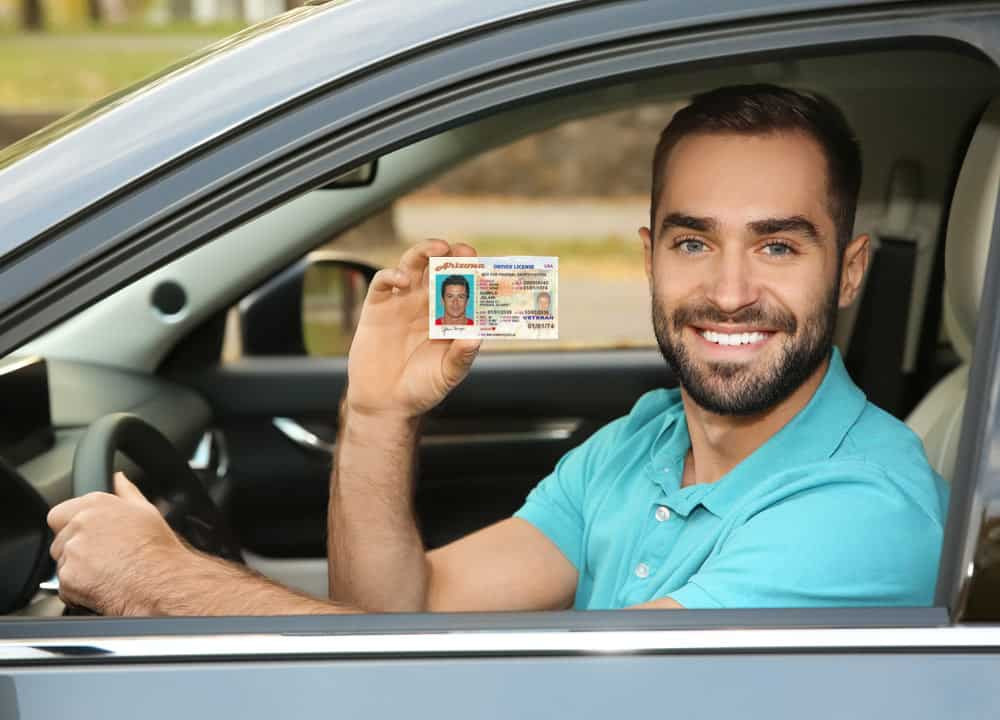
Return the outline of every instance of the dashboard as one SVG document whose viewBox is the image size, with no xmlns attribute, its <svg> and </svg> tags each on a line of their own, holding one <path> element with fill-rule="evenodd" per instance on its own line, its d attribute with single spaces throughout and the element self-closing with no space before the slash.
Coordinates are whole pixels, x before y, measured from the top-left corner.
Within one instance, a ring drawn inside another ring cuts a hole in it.
<svg viewBox="0 0 1000 720">
<path fill-rule="evenodd" d="M 47 550 L 52 538 L 45 521 L 49 508 L 74 496 L 73 466 L 76 447 L 90 424 L 107 414 L 125 412 L 138 416 L 160 431 L 186 457 L 190 457 L 211 421 L 211 408 L 197 393 L 161 379 L 116 368 L 39 357 L 7 358 L 0 365 L 0 392 L 5 399 L 5 411 L 0 419 L 0 577 L 0 613 L 18 612 L 40 604 L 39 583 L 55 573 Z M 137 470 L 126 457 L 118 455 L 114 466 L 129 473 Z"/>
<path fill-rule="evenodd" d="M 138 416 L 162 432 L 183 455 L 190 456 L 212 419 L 211 409 L 199 395 L 187 388 L 150 376 L 121 369 L 62 360 L 43 359 L 47 372 L 51 441 L 49 446 L 16 464 L 18 470 L 51 506 L 72 496 L 72 472 L 73 456 L 77 442 L 90 424 L 104 415 L 117 412 L 128 412 Z M 8 415 L 3 424 L 22 424 L 19 418 Z"/>
</svg>

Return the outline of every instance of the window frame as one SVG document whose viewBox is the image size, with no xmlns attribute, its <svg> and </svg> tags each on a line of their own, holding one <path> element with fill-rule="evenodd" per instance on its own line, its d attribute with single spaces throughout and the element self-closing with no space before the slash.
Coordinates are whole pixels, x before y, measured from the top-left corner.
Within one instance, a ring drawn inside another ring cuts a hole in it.
<svg viewBox="0 0 1000 720">
<path fill-rule="evenodd" d="M 271 119 L 187 159 L 183 164 L 130 188 L 127 193 L 0 268 L 0 353 L 8 352 L 61 319 L 257 214 L 387 151 L 493 109 L 657 69 L 772 55 L 780 50 L 824 49 L 931 38 L 960 45 L 1000 65 L 1000 47 L 987 45 L 986 25 L 1000 30 L 1000 8 L 911 8 L 907 6 L 808 14 L 791 23 L 780 18 L 657 33 L 618 43 L 604 43 L 608 28 L 637 27 L 646 16 L 636 4 L 573 8 L 579 22 L 561 26 L 550 16 L 491 31 L 487 38 L 462 38 L 401 65 L 385 69 L 289 107 Z M 5 638 L 0 667 L 11 662 L 78 663 L 133 662 L 136 656 L 111 652 L 81 656 L 70 651 L 38 660 L 29 653 L 39 643 L 81 648 L 97 639 L 146 637 L 154 648 L 140 660 L 169 657 L 155 649 L 155 636 L 197 640 L 219 635 L 288 637 L 288 652 L 275 645 L 267 652 L 172 655 L 171 659 L 304 658 L 296 637 L 321 634 L 329 644 L 316 651 L 319 657 L 353 657 L 344 638 L 371 633 L 400 640 L 414 635 L 468 634 L 472 642 L 486 628 L 510 634 L 509 654 L 604 652 L 600 643 L 573 648 L 572 643 L 531 650 L 530 642 L 546 642 L 552 631 L 577 631 L 621 638 L 660 631 L 705 630 L 704 640 L 692 639 L 688 651 L 719 649 L 717 633 L 736 626 L 748 631 L 769 629 L 939 628 L 961 619 L 959 597 L 969 584 L 964 569 L 976 551 L 986 519 L 996 519 L 1000 477 L 991 464 L 990 450 L 1000 445 L 1000 383 L 995 360 L 1000 352 L 1000 315 L 979 325 L 942 562 L 934 608 L 814 610 L 560 613 L 292 618 L 211 618 L 0 621 L 0 638 Z M 988 263 L 983 307 L 1000 300 L 1000 252 L 994 239 Z M 521 50 L 538 51 L 541 38 L 550 54 L 535 62 L 504 65 Z M 813 645 L 771 645 L 759 637 L 745 646 L 743 651 L 776 652 Z M 459 83 L 442 87 L 443 68 L 478 67 Z M 664 631 L 659 645 L 639 651 L 675 653 L 684 649 Z M 858 640 L 850 648 L 899 649 L 898 641 Z M 421 649 L 416 656 L 464 657 L 479 651 L 462 648 L 438 652 Z M 970 635 L 951 635 L 943 647 L 980 647 Z M 389 641 L 377 653 L 393 657 L 408 655 L 405 646 Z M 1000 647 L 1000 635 L 981 635 L 988 647 Z M 241 157 L 268 158 L 264 161 L 231 165 Z M 414 98 L 414 86 L 427 91 Z M 12 647 L 24 652 L 12 660 Z M 354 102 L 366 108 L 364 119 Z M 1000 215 L 993 237 L 1000 235 Z"/>
</svg>

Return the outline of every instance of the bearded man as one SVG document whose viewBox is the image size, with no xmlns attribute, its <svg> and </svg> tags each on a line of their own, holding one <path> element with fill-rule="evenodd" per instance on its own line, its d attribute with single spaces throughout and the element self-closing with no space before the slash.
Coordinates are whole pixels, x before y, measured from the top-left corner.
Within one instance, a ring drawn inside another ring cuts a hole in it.
<svg viewBox="0 0 1000 720">
<path fill-rule="evenodd" d="M 343 402 L 329 510 L 330 603 L 298 595 L 228 563 L 195 553 L 178 542 L 157 512 L 121 475 L 116 479 L 118 496 L 95 495 L 67 501 L 50 512 L 63 597 L 107 613 L 244 614 L 448 610 L 492 611 L 573 608 L 697 608 L 931 604 L 947 503 L 944 481 L 929 467 L 919 439 L 897 420 L 870 404 L 849 378 L 832 340 L 837 310 L 855 300 L 868 262 L 869 237 L 851 237 L 861 173 L 859 148 L 840 110 L 822 98 L 772 86 L 722 88 L 697 97 L 665 128 L 654 155 L 650 226 L 640 229 L 657 342 L 681 386 L 642 395 L 628 415 L 605 426 L 561 459 L 514 516 L 427 554 L 414 522 L 413 471 L 421 416 L 437 404 L 468 374 L 479 348 L 478 340 L 428 340 L 428 257 L 475 255 L 473 248 L 432 239 L 407 251 L 396 269 L 382 270 L 374 277 L 350 351 L 348 390 Z"/>
<path fill-rule="evenodd" d="M 444 254 L 471 255 L 472 248 L 432 240 L 407 252 L 398 268 L 377 275 L 352 350 L 330 514 L 331 589 L 335 596 L 365 608 L 387 610 L 530 610 L 550 608 L 694 608 L 870 605 L 926 605 L 932 602 L 947 499 L 944 482 L 928 465 L 921 443 L 902 423 L 872 405 L 852 382 L 832 341 L 837 310 L 855 300 L 868 263 L 869 237 L 851 235 L 861 175 L 860 149 L 840 110 L 823 98 L 768 85 L 721 88 L 695 98 L 664 130 L 654 155 L 650 226 L 641 230 L 656 338 L 681 387 L 647 392 L 627 416 L 607 425 L 561 459 L 513 517 L 425 555 L 413 520 L 411 471 L 419 418 L 465 377 L 479 348 L 475 341 L 429 344 L 414 333 L 396 358 L 383 354 L 399 331 L 381 329 L 391 316 L 403 327 L 426 297 L 426 257 Z"/>
</svg>

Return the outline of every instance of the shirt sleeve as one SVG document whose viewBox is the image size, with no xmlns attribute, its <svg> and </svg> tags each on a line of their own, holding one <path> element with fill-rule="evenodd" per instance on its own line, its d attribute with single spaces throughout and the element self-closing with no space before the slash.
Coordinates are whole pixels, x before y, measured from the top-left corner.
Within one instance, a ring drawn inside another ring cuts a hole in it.
<svg viewBox="0 0 1000 720">
<path fill-rule="evenodd" d="M 589 481 L 594 475 L 608 449 L 614 445 L 619 429 L 627 418 L 622 418 L 605 426 L 580 445 L 567 453 L 560 459 L 552 473 L 542 480 L 529 494 L 524 505 L 514 515 L 532 524 L 550 539 L 561 551 L 579 572 L 583 566 L 583 543 L 585 524 L 584 510 Z"/>
<path fill-rule="evenodd" d="M 684 586 L 667 594 L 686 608 L 815 607 L 881 605 L 923 606 L 932 602 L 942 537 L 942 527 L 886 478 L 867 470 L 869 477 L 847 477 L 797 492 L 757 511 L 730 533 Z"/>
</svg>

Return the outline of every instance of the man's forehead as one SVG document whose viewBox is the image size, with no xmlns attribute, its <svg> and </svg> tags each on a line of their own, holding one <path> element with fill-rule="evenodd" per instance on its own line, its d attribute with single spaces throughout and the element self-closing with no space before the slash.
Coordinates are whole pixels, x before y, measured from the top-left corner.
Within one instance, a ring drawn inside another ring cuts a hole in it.
<svg viewBox="0 0 1000 720">
<path fill-rule="evenodd" d="M 670 213 L 683 213 L 690 216 L 712 218 L 722 224 L 737 223 L 741 225 L 766 218 L 800 216 L 809 218 L 823 230 L 832 231 L 833 225 L 829 202 L 826 161 L 819 143 L 801 132 L 776 132 L 760 135 L 726 133 L 696 134 L 681 139 L 669 153 L 664 171 L 662 193 L 657 206 L 657 224 Z"/>
</svg>

